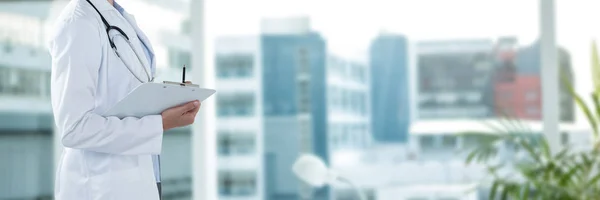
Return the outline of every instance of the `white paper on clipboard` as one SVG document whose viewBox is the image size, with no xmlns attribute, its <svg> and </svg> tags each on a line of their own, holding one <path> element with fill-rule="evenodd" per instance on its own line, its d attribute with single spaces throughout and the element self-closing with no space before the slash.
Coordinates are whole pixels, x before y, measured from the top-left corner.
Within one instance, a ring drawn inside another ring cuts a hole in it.
<svg viewBox="0 0 600 200">
<path fill-rule="evenodd" d="M 102 115 L 106 117 L 111 116 L 120 118 L 131 117 L 135 117 L 140 118 L 149 115 L 156 115 L 161 114 L 164 110 L 196 100 L 203 101 L 215 93 L 216 90 L 174 84 L 154 83 L 146 83 L 139 86 L 105 113 Z"/>
</svg>

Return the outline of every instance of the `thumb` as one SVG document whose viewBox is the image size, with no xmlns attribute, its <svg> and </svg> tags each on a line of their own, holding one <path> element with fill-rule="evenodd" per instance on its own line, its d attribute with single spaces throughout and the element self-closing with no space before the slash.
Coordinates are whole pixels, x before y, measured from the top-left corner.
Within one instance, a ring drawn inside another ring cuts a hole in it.
<svg viewBox="0 0 600 200">
<path fill-rule="evenodd" d="M 180 105 L 180 110 L 178 110 L 182 113 L 184 113 L 192 110 L 196 108 L 198 103 L 197 101 L 192 101 L 194 102 L 190 102 L 185 104 L 181 106 Z"/>
</svg>

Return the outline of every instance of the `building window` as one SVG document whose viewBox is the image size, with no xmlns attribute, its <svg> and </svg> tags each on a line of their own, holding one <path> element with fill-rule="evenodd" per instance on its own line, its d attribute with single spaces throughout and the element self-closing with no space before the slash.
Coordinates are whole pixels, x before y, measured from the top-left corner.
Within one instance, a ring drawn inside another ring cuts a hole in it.
<svg viewBox="0 0 600 200">
<path fill-rule="evenodd" d="M 338 89 L 334 86 L 330 86 L 328 90 L 327 94 L 329 98 L 329 105 L 333 110 L 337 110 L 339 107 L 340 102 L 339 104 L 340 99 L 339 98 Z"/>
<path fill-rule="evenodd" d="M 10 75 L 10 70 L 11 69 L 7 68 L 0 67 L 0 94 L 7 93 L 11 92 L 9 91 L 10 87 L 9 82 L 11 74 Z"/>
<path fill-rule="evenodd" d="M 51 91 L 51 72 L 46 72 L 45 75 L 47 79 L 46 80 L 44 83 L 45 88 L 44 88 L 46 96 L 49 97 L 50 97 Z"/>
<path fill-rule="evenodd" d="M 298 49 L 298 61 L 297 59 L 298 66 L 298 70 L 300 73 L 298 74 L 309 74 L 310 72 L 310 64 L 308 56 L 308 52 L 306 48 L 303 47 L 303 48 Z"/>
<path fill-rule="evenodd" d="M 361 115 L 366 115 L 367 113 L 367 98 L 365 93 L 361 93 L 360 98 L 360 111 Z"/>
<path fill-rule="evenodd" d="M 361 98 L 361 93 L 359 92 L 354 92 L 354 97 L 353 95 L 354 101 L 354 110 L 353 108 L 354 113 L 358 114 L 359 116 L 361 112 L 361 103 L 362 105 Z"/>
<path fill-rule="evenodd" d="M 218 145 L 219 155 L 225 156 L 236 155 L 249 155 L 255 153 L 256 144 L 255 143 L 255 139 L 253 134 L 245 133 L 218 132 Z"/>
<path fill-rule="evenodd" d="M 354 91 L 348 91 L 348 111 L 352 113 L 355 113 L 356 109 L 356 104 L 357 106 L 356 99 L 357 101 L 356 96 Z"/>
<path fill-rule="evenodd" d="M 564 132 L 562 133 L 561 134 L 561 144 L 564 145 L 569 145 L 570 141 L 569 140 L 570 136 L 569 138 L 569 133 Z"/>
<path fill-rule="evenodd" d="M 424 135 L 420 137 L 420 144 L 421 148 L 425 149 L 428 148 L 433 148 L 434 146 L 434 136 L 430 135 Z"/>
<path fill-rule="evenodd" d="M 244 54 L 239 55 L 235 54 L 233 55 L 218 55 L 216 59 L 216 71 L 218 78 L 244 77 L 249 77 L 253 75 L 254 58 L 252 55 Z"/>
<path fill-rule="evenodd" d="M 249 171 L 220 171 L 218 177 L 219 181 L 219 192 L 221 196 L 240 197 L 256 195 L 256 176 L 255 172 Z"/>
<path fill-rule="evenodd" d="M 334 102 L 335 108 L 342 110 L 343 108 L 342 91 L 342 89 L 336 88 L 335 89 L 332 93 L 334 97 Z"/>
<path fill-rule="evenodd" d="M 338 125 L 334 124 L 330 124 L 329 127 L 328 133 L 330 146 L 330 149 L 335 150 L 337 147 L 339 140 Z"/>
<path fill-rule="evenodd" d="M 254 94 L 236 94 L 234 95 L 218 95 L 217 102 L 217 110 L 218 116 L 226 117 L 227 116 L 250 116 L 254 114 Z"/>
<path fill-rule="evenodd" d="M 357 70 L 358 70 L 358 78 L 359 82 L 364 83 L 366 83 L 366 74 L 365 70 L 366 71 L 364 67 L 363 66 L 359 66 Z"/>
<path fill-rule="evenodd" d="M 11 53 L 13 49 L 13 45 L 10 41 L 9 39 L 8 41 L 4 42 L 4 52 L 8 54 L 10 54 Z"/>
<path fill-rule="evenodd" d="M 18 68 L 11 68 L 0 66 L 0 93 L 11 95 L 15 95 L 34 96 L 43 97 L 47 96 L 50 92 L 50 85 L 48 80 L 45 76 L 49 76 L 50 72 L 38 70 L 33 70 Z"/>
<path fill-rule="evenodd" d="M 298 84 L 299 88 L 298 92 L 299 92 L 298 96 L 299 100 L 299 112 L 302 113 L 310 113 L 311 109 L 310 102 L 310 85 L 308 81 L 300 81 Z"/>
<path fill-rule="evenodd" d="M 455 148 L 457 144 L 457 140 L 456 136 L 449 135 L 445 135 L 443 136 L 442 137 L 442 147 L 445 148 Z"/>
</svg>

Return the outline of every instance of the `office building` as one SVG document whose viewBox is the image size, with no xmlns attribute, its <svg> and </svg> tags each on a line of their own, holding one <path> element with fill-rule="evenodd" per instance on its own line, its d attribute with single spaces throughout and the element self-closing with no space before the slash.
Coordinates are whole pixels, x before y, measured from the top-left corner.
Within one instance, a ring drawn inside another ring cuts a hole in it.
<svg viewBox="0 0 600 200">
<path fill-rule="evenodd" d="M 262 26 L 261 44 L 262 52 L 262 78 L 264 117 L 265 171 L 267 170 L 265 198 L 275 200 L 299 199 L 303 198 L 318 199 L 328 199 L 330 194 L 328 188 L 313 190 L 297 180 L 290 170 L 293 162 L 300 153 L 312 153 L 329 162 L 327 111 L 326 42 L 319 34 L 311 31 L 308 19 L 300 18 L 298 19 L 271 19 L 263 21 Z M 281 26 L 285 23 L 289 26 Z"/>
<path fill-rule="evenodd" d="M 216 98 L 217 118 L 218 187 L 219 193 L 219 199 L 253 199 L 257 200 L 264 199 L 263 146 L 263 112 L 261 79 L 262 59 L 260 47 L 260 41 L 258 37 L 223 37 L 217 39 L 215 49 L 215 69 L 217 92 Z"/>
<path fill-rule="evenodd" d="M 492 57 L 493 41 L 486 39 L 475 39 L 471 40 L 435 41 L 425 41 L 417 44 L 417 57 L 418 55 L 417 76 L 417 107 L 418 111 L 417 115 L 419 119 L 466 118 L 480 118 L 493 116 L 494 112 L 493 107 L 493 85 L 492 81 L 493 63 Z"/>
<path fill-rule="evenodd" d="M 370 49 L 370 66 L 371 82 L 370 86 L 371 96 L 371 106 L 372 112 L 371 116 L 373 135 L 374 139 L 379 142 L 406 142 L 408 135 L 408 131 L 411 113 L 410 104 L 409 80 L 408 41 L 406 37 L 401 35 L 383 34 L 373 40 Z"/>
<path fill-rule="evenodd" d="M 358 57 L 354 58 L 342 57 L 329 53 L 326 63 L 327 105 L 327 117 L 328 131 L 327 129 L 329 151 L 333 154 L 329 156 L 334 160 L 334 153 L 339 151 L 354 150 L 360 151 L 366 149 L 373 144 L 371 118 L 370 106 L 369 69 L 365 60 L 361 60 Z"/>
<path fill-rule="evenodd" d="M 497 68 L 495 87 L 495 108 L 497 116 L 508 116 L 522 119 L 541 120 L 543 115 L 541 105 L 542 99 L 542 89 L 540 73 L 541 66 L 539 42 L 534 44 L 519 48 L 513 48 L 510 53 L 500 53 L 505 56 L 498 59 L 502 59 Z M 575 107 L 574 102 L 565 86 L 561 76 L 559 77 L 560 113 L 560 120 L 564 122 L 573 122 L 575 117 Z M 559 48 L 558 51 L 560 75 L 565 77 L 568 82 L 573 85 L 573 75 L 569 53 L 564 48 Z"/>
<path fill-rule="evenodd" d="M 368 68 L 366 61 L 338 56 L 327 52 L 325 40 L 317 33 L 311 30 L 308 18 L 288 18 L 286 19 L 270 19 L 263 21 L 260 36 L 243 36 L 221 37 L 217 39 L 215 57 L 217 84 L 217 104 L 218 170 L 220 199 L 262 199 L 277 200 L 300 199 L 330 199 L 331 194 L 328 188 L 315 190 L 300 182 L 291 171 L 292 164 L 300 153 L 314 153 L 329 163 L 334 151 L 365 149 L 371 145 Z"/>
</svg>

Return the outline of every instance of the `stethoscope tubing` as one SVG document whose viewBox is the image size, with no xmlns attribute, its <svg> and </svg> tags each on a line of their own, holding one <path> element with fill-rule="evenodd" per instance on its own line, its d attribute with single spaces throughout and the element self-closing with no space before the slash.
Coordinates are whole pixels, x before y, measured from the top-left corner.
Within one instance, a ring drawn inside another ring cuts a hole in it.
<svg viewBox="0 0 600 200">
<path fill-rule="evenodd" d="M 118 36 L 125 40 L 136 56 L 137 59 L 140 64 L 144 70 L 145 73 L 147 77 L 145 82 L 138 74 L 133 71 L 131 66 L 127 63 L 126 63 L 117 50 L 117 47 L 112 47 L 115 53 L 126 67 L 129 71 L 131 73 L 136 77 L 136 79 L 142 83 L 151 82 L 153 81 L 153 78 L 151 74 L 148 70 L 148 69 L 143 63 L 140 55 L 127 38 L 123 35 L 119 33 L 115 35 L 110 38 L 114 42 L 114 38 Z"/>
</svg>

